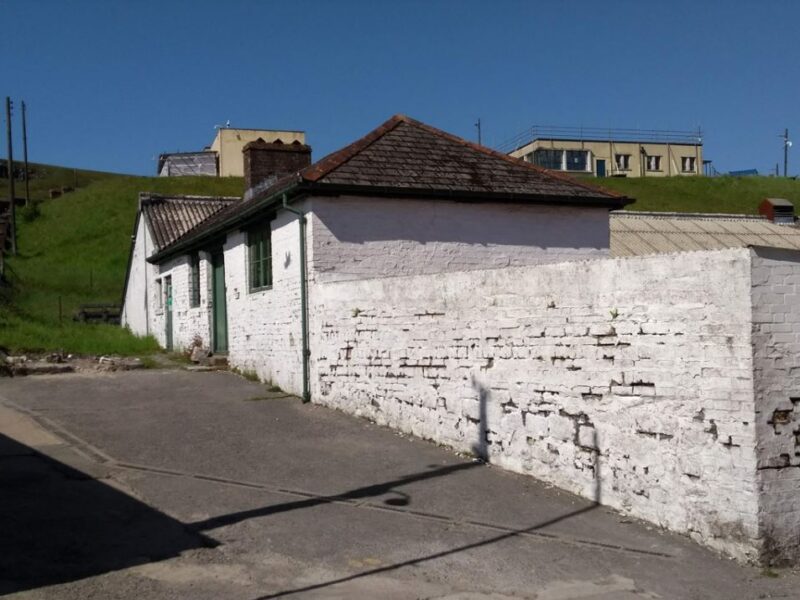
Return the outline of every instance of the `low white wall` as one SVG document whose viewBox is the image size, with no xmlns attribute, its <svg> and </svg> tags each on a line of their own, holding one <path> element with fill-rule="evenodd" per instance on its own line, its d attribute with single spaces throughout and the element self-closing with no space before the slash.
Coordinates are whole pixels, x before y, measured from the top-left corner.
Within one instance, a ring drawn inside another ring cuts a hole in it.
<svg viewBox="0 0 800 600">
<path fill-rule="evenodd" d="M 693 537 L 740 559 L 757 559 L 765 546 L 765 526 L 774 524 L 775 507 L 764 506 L 758 488 L 779 471 L 757 470 L 757 452 L 761 452 L 756 423 L 751 306 L 751 250 L 729 250 L 382 279 L 314 285 L 311 296 L 312 400 L 463 450 L 475 452 L 504 467 L 522 472 Z M 786 397 L 787 377 L 771 383 L 785 409 L 796 404 Z M 800 497 L 777 496 L 775 501 L 794 511 L 800 508 Z M 777 525 L 798 532 L 795 516 Z M 782 491 L 795 480 L 782 477 Z M 761 275 L 772 285 L 772 274 Z"/>
<path fill-rule="evenodd" d="M 575 207 L 501 203 L 476 203 L 421 200 L 345 197 L 313 199 L 313 231 L 311 268 L 319 282 L 446 272 L 537 264 L 609 256 L 609 209 L 603 208 Z"/>
<path fill-rule="evenodd" d="M 764 543 L 763 552 L 765 559 L 777 562 L 800 562 L 800 271 L 797 251 L 759 248 L 754 250 L 752 299 L 753 311 L 754 386 L 756 407 L 759 508 L 759 517 Z"/>
</svg>

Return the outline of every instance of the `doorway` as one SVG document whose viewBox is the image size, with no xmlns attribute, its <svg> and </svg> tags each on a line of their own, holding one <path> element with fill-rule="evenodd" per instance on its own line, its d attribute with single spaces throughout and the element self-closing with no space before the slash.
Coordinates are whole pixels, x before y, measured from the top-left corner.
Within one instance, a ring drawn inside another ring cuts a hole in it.
<svg viewBox="0 0 800 600">
<path fill-rule="evenodd" d="M 596 177 L 606 177 L 606 159 L 596 159 Z"/>
<path fill-rule="evenodd" d="M 166 343 L 165 341 L 166 350 L 171 352 L 173 349 L 173 314 L 172 310 L 173 300 L 172 277 L 167 275 L 164 279 L 165 291 L 165 317 L 166 328 L 165 333 Z"/>
<path fill-rule="evenodd" d="M 228 349 L 227 314 L 224 259 L 224 254 L 221 249 L 212 253 L 211 259 L 212 265 L 212 324 L 213 342 L 212 349 L 214 353 L 226 353 Z"/>
</svg>

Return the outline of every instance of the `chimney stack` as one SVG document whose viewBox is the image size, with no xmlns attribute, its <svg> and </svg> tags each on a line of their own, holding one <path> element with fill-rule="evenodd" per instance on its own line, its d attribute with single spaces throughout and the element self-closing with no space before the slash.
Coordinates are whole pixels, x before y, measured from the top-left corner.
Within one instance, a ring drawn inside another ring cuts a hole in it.
<svg viewBox="0 0 800 600">
<path fill-rule="evenodd" d="M 311 164 L 311 147 L 296 141 L 286 145 L 279 139 L 269 143 L 260 138 L 245 145 L 243 149 L 245 186 L 245 190 L 250 190 L 268 180 L 273 181 L 281 177 L 301 170 Z"/>
<path fill-rule="evenodd" d="M 794 207 L 793 203 L 785 199 L 775 198 L 766 198 L 759 204 L 759 213 L 767 218 L 775 224 L 793 225 L 795 222 Z"/>
</svg>

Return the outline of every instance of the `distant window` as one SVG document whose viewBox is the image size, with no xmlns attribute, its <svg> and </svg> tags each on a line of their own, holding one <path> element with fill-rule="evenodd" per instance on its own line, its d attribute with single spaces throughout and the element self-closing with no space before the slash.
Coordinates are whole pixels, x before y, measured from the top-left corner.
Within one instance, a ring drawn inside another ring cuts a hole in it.
<svg viewBox="0 0 800 600">
<path fill-rule="evenodd" d="M 622 171 L 626 171 L 630 170 L 630 164 L 631 154 L 615 154 L 615 160 L 616 168 Z"/>
<path fill-rule="evenodd" d="M 563 150 L 545 149 L 539 148 L 533 154 L 533 160 L 532 162 L 538 166 L 549 169 L 562 170 L 562 164 Z"/>
<path fill-rule="evenodd" d="M 250 231 L 247 236 L 248 246 L 249 273 L 250 277 L 249 284 L 250 292 L 271 288 L 273 279 L 272 274 L 271 233 L 271 228 L 269 222 L 259 228 Z"/>
<path fill-rule="evenodd" d="M 661 171 L 661 155 L 646 155 L 646 167 L 648 171 Z"/>
<path fill-rule="evenodd" d="M 198 307 L 200 304 L 200 298 L 201 294 L 200 287 L 200 263 L 199 254 L 196 252 L 190 255 L 190 303 L 191 307 Z"/>
<path fill-rule="evenodd" d="M 156 279 L 156 306 L 158 309 L 163 308 L 164 295 L 163 288 L 163 284 L 162 279 L 158 278 L 160 279 Z"/>
<path fill-rule="evenodd" d="M 569 171 L 587 171 L 589 164 L 589 152 L 585 150 L 566 150 L 566 169 Z"/>
<path fill-rule="evenodd" d="M 690 156 L 684 156 L 681 160 L 681 168 L 682 172 L 696 172 L 696 157 Z"/>
</svg>

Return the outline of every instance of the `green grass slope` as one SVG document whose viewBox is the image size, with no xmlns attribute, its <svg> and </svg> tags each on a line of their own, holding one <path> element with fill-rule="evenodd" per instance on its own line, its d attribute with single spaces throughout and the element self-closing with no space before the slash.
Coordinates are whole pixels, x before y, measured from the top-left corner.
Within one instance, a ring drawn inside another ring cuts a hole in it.
<svg viewBox="0 0 800 600">
<path fill-rule="evenodd" d="M 39 214 L 31 220 L 20 219 L 18 230 L 18 256 L 8 258 L 6 274 L 12 285 L 12 291 L 0 305 L 0 344 L 16 351 L 55 350 L 86 354 L 134 354 L 156 350 L 153 339 L 136 338 L 120 327 L 73 323 L 72 314 L 81 304 L 99 302 L 120 303 L 130 246 L 130 238 L 141 191 L 168 194 L 217 195 L 241 195 L 243 186 L 242 178 L 183 177 L 179 178 L 155 178 L 109 175 L 94 180 L 83 188 L 57 199 L 43 201 L 38 207 Z M 59 320 L 59 301 L 62 316 Z"/>
<path fill-rule="evenodd" d="M 722 177 L 617 178 L 592 179 L 589 182 L 634 198 L 636 202 L 628 207 L 628 210 L 680 212 L 731 213 L 752 214 L 758 213 L 758 204 L 766 197 L 784 198 L 793 202 L 796 207 L 800 207 L 800 181 L 791 179 L 776 177 Z"/>
<path fill-rule="evenodd" d="M 34 163 L 29 163 L 29 184 L 30 198 L 32 202 L 42 201 L 49 198 L 50 189 L 61 189 L 67 187 L 78 189 L 100 180 L 122 177 L 122 175 L 105 172 L 77 169 Z M 25 197 L 25 181 L 15 180 L 15 196 L 20 199 Z M 7 197 L 8 182 L 7 178 L 0 178 L 0 196 Z M 21 169 L 23 164 L 19 161 L 15 161 L 15 168 Z"/>
</svg>

